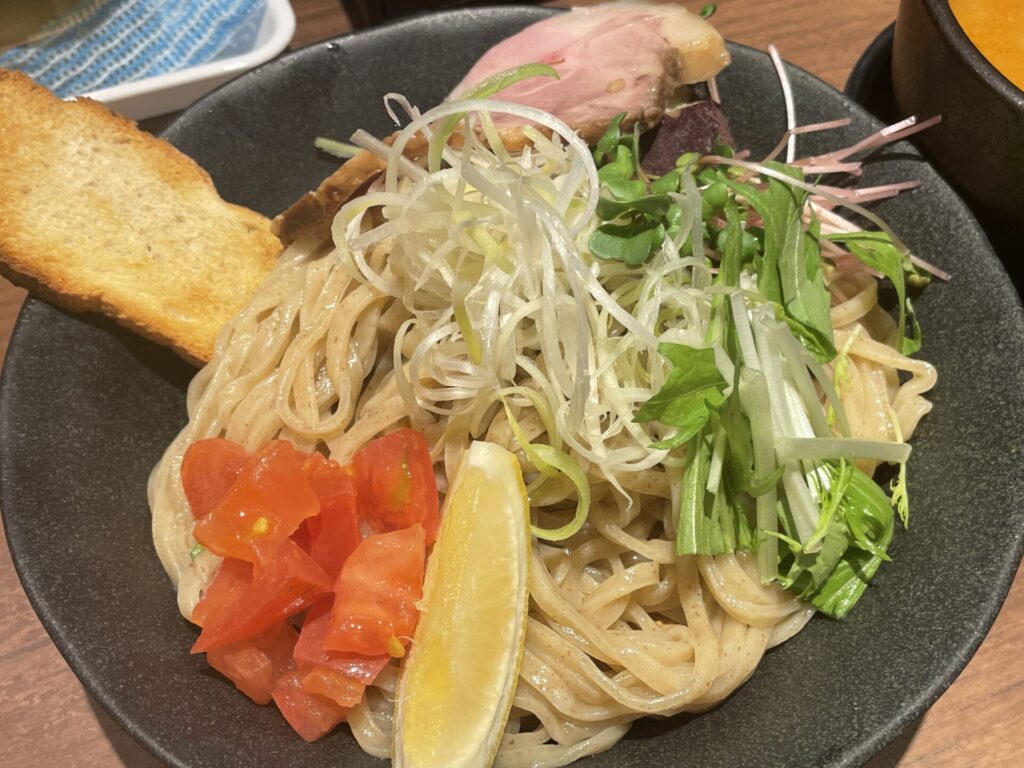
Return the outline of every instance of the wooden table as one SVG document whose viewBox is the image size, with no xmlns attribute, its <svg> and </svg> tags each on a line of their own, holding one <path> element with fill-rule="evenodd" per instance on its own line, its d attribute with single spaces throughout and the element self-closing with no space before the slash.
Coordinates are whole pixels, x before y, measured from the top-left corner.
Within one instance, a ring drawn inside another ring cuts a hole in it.
<svg viewBox="0 0 1024 768">
<path fill-rule="evenodd" d="M 133 741 L 95 705 L 56 650 L 31 609 L 17 579 L 4 542 L 0 545 L 0 765 L 12 768 L 27 766 L 127 766 L 131 768 L 157 768 L 160 764 Z M 1019 574 L 997 621 L 972 662 L 929 712 L 871 763 L 871 768 L 1024 765 L 1024 667 L 1021 663 L 1024 631 L 1024 582 Z M 898 0 L 722 0 L 713 21 L 727 38 L 762 48 L 773 42 L 786 57 L 841 89 L 852 65 L 875 35 L 894 18 Z M 336 0 L 292 0 L 298 19 L 293 48 L 350 31 L 351 26 Z M 4 353 L 24 292 L 3 281 L 0 287 L 0 356 Z M 687 2 L 693 10 L 703 3 Z"/>
</svg>

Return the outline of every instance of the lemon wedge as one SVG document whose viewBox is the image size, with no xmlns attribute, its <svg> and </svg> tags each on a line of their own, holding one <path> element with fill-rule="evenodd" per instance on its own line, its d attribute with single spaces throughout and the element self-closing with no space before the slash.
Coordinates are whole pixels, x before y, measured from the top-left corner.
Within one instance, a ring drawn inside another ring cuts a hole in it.
<svg viewBox="0 0 1024 768">
<path fill-rule="evenodd" d="M 392 758 L 395 768 L 487 768 L 494 759 L 513 700 L 525 639 L 528 603 L 529 507 L 518 458 L 501 447 L 489 442 L 473 442 L 464 457 L 445 500 L 440 531 L 427 565 L 420 618 L 398 686 Z"/>
</svg>

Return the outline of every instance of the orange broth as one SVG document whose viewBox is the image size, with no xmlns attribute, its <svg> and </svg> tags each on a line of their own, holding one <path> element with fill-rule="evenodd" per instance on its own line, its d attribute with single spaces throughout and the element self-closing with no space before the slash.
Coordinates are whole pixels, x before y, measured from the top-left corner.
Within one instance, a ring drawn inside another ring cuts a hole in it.
<svg viewBox="0 0 1024 768">
<path fill-rule="evenodd" d="M 996 69 L 1019 88 L 1024 89 L 1024 2 L 1020 0 L 950 0 L 950 7 L 964 31 L 977 48 Z"/>
</svg>

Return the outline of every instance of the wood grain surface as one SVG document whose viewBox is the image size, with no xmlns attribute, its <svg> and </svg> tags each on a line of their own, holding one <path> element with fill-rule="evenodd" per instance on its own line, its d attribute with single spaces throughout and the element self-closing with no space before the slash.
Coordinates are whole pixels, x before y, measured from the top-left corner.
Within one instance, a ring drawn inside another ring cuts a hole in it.
<svg viewBox="0 0 1024 768">
<path fill-rule="evenodd" d="M 127 736 L 89 697 L 48 638 L 22 591 L 4 542 L 0 554 L 0 767 L 23 768 L 34 766 L 126 766 L 133 768 L 156 768 L 160 764 Z M 1024 581 L 1019 574 L 998 619 L 968 667 L 928 713 L 871 762 L 870 768 L 953 768 L 961 766 L 1024 766 L 1024 667 L 1021 663 L 1024 628 Z M 713 21 L 727 38 L 761 48 L 773 42 L 786 58 L 840 88 L 861 52 L 895 16 L 898 0 L 722 0 Z M 291 0 L 298 19 L 293 48 L 350 31 L 351 26 L 337 0 Z M 0 285 L 0 354 L 4 353 L 25 292 L 3 281 Z M 687 2 L 693 10 L 703 3 Z M 127 639 L 110 638 L 115 644 Z"/>
</svg>

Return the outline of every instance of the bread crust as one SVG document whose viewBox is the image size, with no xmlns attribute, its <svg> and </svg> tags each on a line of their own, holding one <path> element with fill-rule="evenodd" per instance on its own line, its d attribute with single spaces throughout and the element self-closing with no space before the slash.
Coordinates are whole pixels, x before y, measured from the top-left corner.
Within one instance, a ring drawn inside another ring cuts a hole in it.
<svg viewBox="0 0 1024 768">
<path fill-rule="evenodd" d="M 100 311 L 139 334 L 171 347 L 193 364 L 209 361 L 218 331 L 244 306 L 271 269 L 281 249 L 265 216 L 221 200 L 208 174 L 170 144 L 138 129 L 133 122 L 88 99 L 64 102 L 22 74 L 0 69 L 0 274 L 59 306 L 74 311 Z"/>
</svg>

